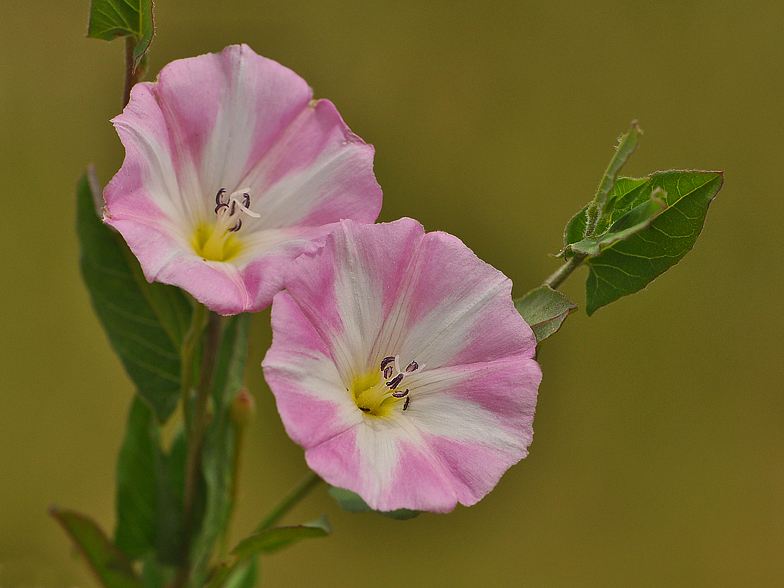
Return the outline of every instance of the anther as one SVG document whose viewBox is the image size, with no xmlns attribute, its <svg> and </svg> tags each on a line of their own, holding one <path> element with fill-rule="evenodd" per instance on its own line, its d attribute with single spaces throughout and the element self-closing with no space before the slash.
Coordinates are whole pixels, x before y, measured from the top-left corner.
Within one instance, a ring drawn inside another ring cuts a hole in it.
<svg viewBox="0 0 784 588">
<path fill-rule="evenodd" d="M 403 408 L 402 410 L 405 411 L 408 409 L 410 402 L 410 397 L 406 397 Z"/>
<path fill-rule="evenodd" d="M 219 209 L 220 205 L 224 205 L 226 204 L 222 202 L 222 198 L 225 193 L 226 193 L 226 189 L 224 188 L 220 188 L 217 193 L 216 196 L 215 201 L 218 206 Z"/>
<path fill-rule="evenodd" d="M 243 204 L 245 208 L 249 208 L 250 206 L 250 196 L 247 192 L 243 194 Z"/>
<path fill-rule="evenodd" d="M 366 412 L 370 412 L 370 409 L 365 407 L 359 407 L 361 411 Z"/>
<path fill-rule="evenodd" d="M 403 378 L 403 374 L 401 373 L 396 376 L 391 380 L 388 382 L 386 382 L 386 386 L 387 386 L 392 389 L 394 389 L 399 385 Z"/>
<path fill-rule="evenodd" d="M 406 368 L 405 370 L 408 374 L 409 373 L 416 371 L 419 367 L 418 363 L 416 361 L 412 361 Z"/>
<path fill-rule="evenodd" d="M 232 200 L 231 205 L 231 207 L 229 215 L 232 216 L 235 214 L 236 206 L 236 200 Z"/>
<path fill-rule="evenodd" d="M 383 359 L 381 363 L 381 370 L 385 370 L 386 367 L 391 363 L 395 361 L 395 357 L 391 356 L 388 356 Z"/>
<path fill-rule="evenodd" d="M 406 390 L 402 392 L 398 391 L 392 393 L 392 396 L 396 398 L 402 398 L 407 396 L 409 392 L 409 389 L 406 389 Z"/>
<path fill-rule="evenodd" d="M 214 212 L 217 214 L 219 210 L 225 207 L 228 208 L 228 204 L 224 203 L 220 203 L 215 207 Z"/>
<path fill-rule="evenodd" d="M 387 380 L 391 378 L 394 370 L 392 366 L 388 366 L 384 369 L 383 373 L 384 379 Z"/>
<path fill-rule="evenodd" d="M 228 229 L 228 232 L 234 232 L 239 231 L 242 225 L 242 219 L 238 219 L 234 226 L 232 228 Z"/>
</svg>

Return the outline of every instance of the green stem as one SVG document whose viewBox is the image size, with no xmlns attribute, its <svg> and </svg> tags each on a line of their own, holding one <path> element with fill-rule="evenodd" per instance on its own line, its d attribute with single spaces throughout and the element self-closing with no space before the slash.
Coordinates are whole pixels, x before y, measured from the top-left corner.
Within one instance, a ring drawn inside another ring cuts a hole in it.
<svg viewBox="0 0 784 588">
<path fill-rule="evenodd" d="M 548 286 L 556 290 L 587 257 L 585 254 L 576 254 L 570 259 L 543 282 L 543 286 Z"/>
<path fill-rule="evenodd" d="M 181 351 L 181 390 L 180 395 L 182 403 L 186 429 L 186 433 L 190 436 L 191 426 L 191 421 L 189 408 L 191 391 L 193 386 L 193 365 L 197 344 L 201 337 L 207 323 L 208 311 L 202 304 L 194 301 L 190 328 L 184 336 Z"/>
<path fill-rule="evenodd" d="M 125 72 L 123 96 L 123 108 L 127 105 L 130 99 L 130 93 L 133 86 L 144 78 L 146 74 L 148 61 L 148 55 L 146 52 L 137 63 L 134 55 L 138 39 L 135 35 L 129 35 L 125 37 Z"/>
<path fill-rule="evenodd" d="M 202 449 L 206 425 L 206 414 L 219 352 L 221 333 L 221 316 L 209 311 L 203 347 L 199 382 L 196 392 L 188 436 L 188 447 L 184 485 L 183 508 L 183 539 L 186 551 L 185 564 L 181 574 L 183 586 L 187 580 L 190 564 L 188 552 L 192 540 L 191 535 L 193 530 L 195 509 L 197 502 L 201 468 Z M 185 414 L 189 413 L 185 405 Z"/>
<path fill-rule="evenodd" d="M 123 97 L 123 108 L 127 105 L 130 99 L 130 90 L 137 80 L 135 75 L 134 66 L 134 53 L 136 42 L 136 38 L 131 35 L 125 37 L 125 75 Z"/>
<path fill-rule="evenodd" d="M 253 532 L 257 533 L 273 527 L 283 516 L 301 500 L 314 488 L 321 482 L 321 478 L 314 472 L 310 472 L 307 476 L 300 481 L 293 489 L 268 512 Z"/>
</svg>

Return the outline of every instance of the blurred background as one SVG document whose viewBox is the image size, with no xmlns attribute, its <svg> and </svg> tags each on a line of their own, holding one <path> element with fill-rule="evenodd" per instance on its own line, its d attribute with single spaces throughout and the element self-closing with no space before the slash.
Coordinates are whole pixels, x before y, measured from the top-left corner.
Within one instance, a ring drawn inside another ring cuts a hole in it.
<svg viewBox="0 0 784 588">
<path fill-rule="evenodd" d="M 424 514 L 408 522 L 342 512 L 321 487 L 285 521 L 294 524 L 327 513 L 336 530 L 329 539 L 306 542 L 262 561 L 264 586 L 535 586 L 539 587 L 784 586 L 784 377 L 781 240 L 784 145 L 784 4 L 778 1 L 538 2 L 516 0 L 456 1 L 156 0 L 157 35 L 151 51 L 151 79 L 165 63 L 242 42 L 297 71 L 320 97 L 332 99 L 353 131 L 376 146 L 375 172 L 386 194 L 381 220 L 415 216 L 430 230 L 449 231 L 514 280 L 516 297 L 536 286 L 559 265 L 547 255 L 559 251 L 564 224 L 592 196 L 619 135 L 637 118 L 646 135 L 623 173 L 639 177 L 663 168 L 725 170 L 727 178 L 693 252 L 645 291 L 600 310 L 589 320 L 581 309 L 539 351 L 543 372 L 531 451 L 481 503 L 444 516 Z M 0 580 L 1 588 L 95 586 L 46 508 L 53 503 L 87 512 L 113 530 L 114 463 L 133 391 L 94 314 L 79 272 L 74 222 L 74 187 L 87 164 L 94 162 L 104 185 L 120 166 L 124 152 L 108 120 L 121 110 L 124 45 L 85 39 L 88 1 L 3 0 L 0 22 L 0 190 L 8 217 L 0 234 Z M 235 537 L 250 531 L 267 507 L 306 473 L 302 451 L 286 437 L 258 366 L 270 341 L 268 311 L 254 317 L 253 355 L 247 380 L 259 407 L 245 456 Z M 570 299 L 584 307 L 584 270 L 563 287 Z"/>
</svg>

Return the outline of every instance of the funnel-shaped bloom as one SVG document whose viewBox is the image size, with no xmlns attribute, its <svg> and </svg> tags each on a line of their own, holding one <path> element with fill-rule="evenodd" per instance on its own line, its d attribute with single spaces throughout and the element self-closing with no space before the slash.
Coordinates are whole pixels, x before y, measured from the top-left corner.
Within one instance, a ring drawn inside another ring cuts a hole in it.
<svg viewBox="0 0 784 588">
<path fill-rule="evenodd" d="M 308 465 L 330 484 L 356 492 L 374 509 L 386 511 L 402 508 L 446 512 L 458 503 L 473 505 L 492 489 L 505 471 L 527 455 L 541 370 L 533 358 L 536 338 L 511 303 L 511 280 L 475 256 L 458 238 L 439 232 L 425 234 L 421 224 L 408 218 L 387 224 L 363 225 L 344 220 L 327 239 L 324 249 L 296 260 L 285 281 L 285 290 L 275 296 L 272 312 L 273 343 L 262 364 L 288 435 L 305 449 Z"/>
<path fill-rule="evenodd" d="M 271 302 L 291 261 L 304 252 L 313 250 L 329 229 L 323 226 L 346 218 L 373 223 L 381 208 L 381 192 L 372 171 L 373 149 L 350 131 L 330 101 L 312 102 L 312 92 L 304 80 L 290 70 L 241 46 L 228 46 L 223 52 L 175 61 L 163 68 L 156 83 L 139 83 L 133 88 L 128 106 L 113 121 L 127 154 L 122 167 L 105 189 L 105 221 L 121 232 L 140 262 L 146 278 L 182 287 L 211 309 L 224 314 L 261 310 Z"/>
</svg>

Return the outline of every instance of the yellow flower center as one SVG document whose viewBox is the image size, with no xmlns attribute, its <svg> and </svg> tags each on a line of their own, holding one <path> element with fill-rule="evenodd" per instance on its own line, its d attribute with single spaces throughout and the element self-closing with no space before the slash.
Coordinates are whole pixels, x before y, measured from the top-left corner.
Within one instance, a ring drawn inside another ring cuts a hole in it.
<svg viewBox="0 0 784 588">
<path fill-rule="evenodd" d="M 191 240 L 191 244 L 196 254 L 206 260 L 222 262 L 228 262 L 235 258 L 241 251 L 242 245 L 236 234 L 242 226 L 241 212 L 257 219 L 260 215 L 250 210 L 250 196 L 246 187 L 237 191 L 226 197 L 226 189 L 222 188 L 217 192 L 215 200 L 216 204 L 214 211 L 217 217 L 215 222 L 201 222 L 195 227 Z"/>
<path fill-rule="evenodd" d="M 224 228 L 220 227 L 220 223 L 200 223 L 196 228 L 192 238 L 191 243 L 196 254 L 206 260 L 212 261 L 225 262 L 229 261 L 236 257 L 242 248 L 240 241 L 233 232 L 229 232 Z"/>
</svg>

